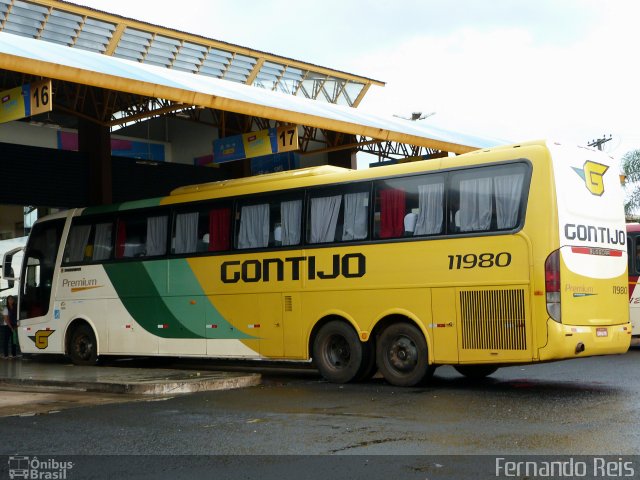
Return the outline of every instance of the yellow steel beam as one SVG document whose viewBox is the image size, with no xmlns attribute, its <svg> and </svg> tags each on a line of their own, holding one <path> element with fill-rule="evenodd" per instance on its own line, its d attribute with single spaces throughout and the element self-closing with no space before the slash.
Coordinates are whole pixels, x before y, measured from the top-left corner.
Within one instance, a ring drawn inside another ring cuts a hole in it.
<svg viewBox="0 0 640 480">
<path fill-rule="evenodd" d="M 266 106 L 244 101 L 217 96 L 195 91 L 124 78 L 112 75 L 70 67 L 50 62 L 40 61 L 7 54 L 0 54 L 0 69 L 20 72 L 80 84 L 155 98 L 159 98 L 190 105 L 199 106 L 284 122 L 303 125 L 339 132 L 368 137 L 375 139 L 431 148 L 448 152 L 463 153 L 477 149 L 472 147 L 379 128 L 362 125 L 342 120 L 335 120 L 313 114 L 294 112 L 280 108 Z"/>
</svg>

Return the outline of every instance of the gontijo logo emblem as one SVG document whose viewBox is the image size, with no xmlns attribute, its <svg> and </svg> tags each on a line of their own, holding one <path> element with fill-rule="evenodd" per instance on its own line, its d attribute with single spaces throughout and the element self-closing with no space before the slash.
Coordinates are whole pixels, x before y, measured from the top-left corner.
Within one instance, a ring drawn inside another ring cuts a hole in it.
<svg viewBox="0 0 640 480">
<path fill-rule="evenodd" d="M 28 336 L 34 343 L 37 348 L 41 350 L 48 348 L 48 337 L 56 331 L 54 330 L 38 330 L 34 336 Z"/>
<path fill-rule="evenodd" d="M 600 196 L 604 193 L 604 188 L 603 175 L 608 170 L 608 166 L 591 161 L 586 161 L 584 164 L 582 169 L 572 167 L 575 172 L 585 181 L 585 186 L 593 195 Z"/>
</svg>

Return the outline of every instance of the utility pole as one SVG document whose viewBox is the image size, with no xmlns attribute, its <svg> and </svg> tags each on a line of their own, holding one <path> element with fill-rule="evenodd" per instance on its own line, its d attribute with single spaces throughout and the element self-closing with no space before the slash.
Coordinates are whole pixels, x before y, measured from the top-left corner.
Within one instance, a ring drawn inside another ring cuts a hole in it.
<svg viewBox="0 0 640 480">
<path fill-rule="evenodd" d="M 612 139 L 612 138 L 611 134 L 607 139 L 606 135 L 603 135 L 603 137 L 595 140 L 593 140 L 587 145 L 591 147 L 595 147 L 599 150 L 603 150 L 602 145 Z"/>
</svg>

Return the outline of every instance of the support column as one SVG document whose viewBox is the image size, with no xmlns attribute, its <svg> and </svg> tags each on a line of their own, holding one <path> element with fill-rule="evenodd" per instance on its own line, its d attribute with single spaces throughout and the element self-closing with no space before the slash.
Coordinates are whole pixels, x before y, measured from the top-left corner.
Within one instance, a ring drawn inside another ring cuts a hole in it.
<svg viewBox="0 0 640 480">
<path fill-rule="evenodd" d="M 103 126 L 93 122 L 80 118 L 78 125 L 78 138 L 79 151 L 87 155 L 89 162 L 89 201 L 91 205 L 102 205 L 112 203 L 112 166 L 110 132 L 109 127 Z"/>
</svg>

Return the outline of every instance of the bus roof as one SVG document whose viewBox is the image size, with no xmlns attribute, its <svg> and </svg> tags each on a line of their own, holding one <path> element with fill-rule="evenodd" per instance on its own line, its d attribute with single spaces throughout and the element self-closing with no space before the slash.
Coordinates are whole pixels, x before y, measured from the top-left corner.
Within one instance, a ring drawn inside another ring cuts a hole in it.
<svg viewBox="0 0 640 480">
<path fill-rule="evenodd" d="M 180 187 L 173 190 L 170 195 L 177 195 L 216 190 L 226 187 L 246 186 L 266 182 L 282 180 L 296 180 L 301 178 L 331 174 L 345 173 L 351 171 L 350 169 L 328 165 L 311 167 L 300 169 L 246 177 L 205 183 Z"/>
</svg>

